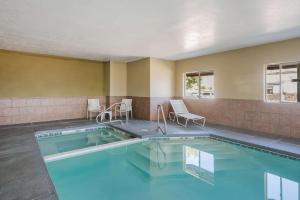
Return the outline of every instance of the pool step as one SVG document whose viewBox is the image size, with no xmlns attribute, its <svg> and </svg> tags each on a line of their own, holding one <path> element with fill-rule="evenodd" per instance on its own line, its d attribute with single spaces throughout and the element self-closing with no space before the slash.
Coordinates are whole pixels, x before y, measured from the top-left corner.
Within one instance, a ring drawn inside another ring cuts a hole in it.
<svg viewBox="0 0 300 200">
<path fill-rule="evenodd" d="M 173 161 L 175 162 L 164 161 L 161 157 L 161 159 L 155 161 L 146 159 L 147 158 L 133 156 L 133 157 L 129 159 L 129 163 L 133 165 L 140 170 L 149 175 L 154 176 L 163 176 L 170 175 L 186 173 L 182 170 L 188 167 L 184 167 L 184 165 L 182 161 Z M 254 165 L 251 166 L 240 163 L 240 161 L 232 159 L 226 159 L 228 160 L 222 159 L 224 160 L 215 160 L 214 163 L 214 173 L 223 172 L 234 172 L 238 170 L 256 169 L 258 167 Z"/>
<path fill-rule="evenodd" d="M 209 146 L 209 148 L 204 148 L 201 146 L 200 148 L 195 146 L 189 146 L 191 147 L 200 150 L 198 151 L 203 151 L 214 155 L 215 159 L 235 159 L 240 158 L 244 156 L 242 152 L 235 148 L 226 148 L 226 150 L 223 146 L 219 147 L 214 145 L 213 146 Z M 161 148 L 164 152 L 164 153 L 168 155 L 173 155 L 170 157 L 177 157 L 174 155 L 178 155 L 180 159 L 182 158 L 183 146 L 178 144 L 172 144 L 172 145 L 165 143 L 166 144 L 161 144 Z M 152 152 L 161 151 L 159 147 L 157 145 L 153 144 L 152 146 L 140 146 L 137 151 L 140 154 L 142 154 L 142 156 L 149 157 L 150 152 Z"/>
<path fill-rule="evenodd" d="M 177 174 L 181 174 L 185 173 L 182 171 L 182 165 L 180 162 L 170 163 L 164 163 L 164 161 L 162 160 L 157 162 L 153 162 L 147 159 L 142 157 L 131 156 L 126 160 L 128 160 L 130 164 L 131 164 L 144 173 L 145 173 L 150 176 L 164 176 Z"/>
<path fill-rule="evenodd" d="M 184 144 L 180 143 L 176 140 L 167 140 L 163 141 L 159 141 L 157 144 L 153 142 L 145 143 L 144 145 L 140 145 L 134 148 L 133 157 L 137 157 L 138 161 L 134 161 L 132 162 L 140 162 L 147 166 L 141 167 L 144 171 L 149 173 L 151 166 L 155 169 L 158 165 L 164 168 L 159 170 L 161 170 L 174 168 L 174 173 L 178 173 L 178 170 L 182 170 L 184 163 L 184 158 L 183 151 L 184 145 L 213 155 L 214 157 L 214 167 L 215 172 L 228 171 L 237 170 L 241 170 L 255 167 L 255 165 L 251 166 L 246 166 L 241 163 L 245 156 L 243 152 L 236 147 L 235 146 L 231 146 L 225 143 L 217 141 L 218 142 L 204 141 L 199 146 L 199 141 L 194 144 Z M 164 154 L 167 156 L 164 159 Z M 159 144 L 161 147 L 160 149 Z"/>
</svg>

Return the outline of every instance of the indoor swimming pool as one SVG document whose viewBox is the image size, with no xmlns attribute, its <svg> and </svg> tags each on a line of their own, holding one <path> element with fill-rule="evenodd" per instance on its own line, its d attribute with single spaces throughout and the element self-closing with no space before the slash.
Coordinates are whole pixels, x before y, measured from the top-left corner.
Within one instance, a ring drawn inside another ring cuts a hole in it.
<svg viewBox="0 0 300 200">
<path fill-rule="evenodd" d="M 92 200 L 96 199 L 109 200 L 127 200 L 140 199 L 147 200 L 154 199 L 165 200 L 169 199 L 176 200 L 182 199 L 197 200 L 201 199 L 212 200 L 228 199 L 233 200 L 299 200 L 300 176 L 300 159 L 280 156 L 271 152 L 261 151 L 238 144 L 229 143 L 215 138 L 207 137 L 195 137 L 193 138 L 154 138 L 138 142 L 83 155 L 46 162 L 47 168 L 59 198 L 63 200 Z M 40 143 L 41 149 L 43 149 L 43 143 Z"/>
<path fill-rule="evenodd" d="M 82 128 L 68 129 L 49 131 L 43 131 L 35 134 L 42 154 L 43 156 L 47 156 L 60 153 L 86 148 L 98 146 L 105 144 L 110 143 L 121 141 L 133 138 L 130 134 L 113 128 L 104 126 L 105 127 L 92 127 Z"/>
</svg>

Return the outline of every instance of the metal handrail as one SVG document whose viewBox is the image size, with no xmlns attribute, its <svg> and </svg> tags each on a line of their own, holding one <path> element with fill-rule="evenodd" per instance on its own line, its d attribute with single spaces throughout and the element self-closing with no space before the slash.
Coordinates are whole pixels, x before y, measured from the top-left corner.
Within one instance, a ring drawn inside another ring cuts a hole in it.
<svg viewBox="0 0 300 200">
<path fill-rule="evenodd" d="M 157 156 L 156 154 L 157 158 L 157 166 L 161 169 L 163 169 L 167 164 L 166 165 L 167 157 L 167 156 L 164 150 L 163 150 L 159 141 L 157 141 L 157 143 L 156 143 L 158 148 L 157 149 Z M 159 150 L 162 154 L 165 162 L 164 161 L 164 165 L 161 165 L 160 161 L 159 160 Z"/>
<path fill-rule="evenodd" d="M 157 107 L 157 131 L 161 131 L 163 134 L 164 135 L 168 134 L 167 133 L 167 125 L 163 109 L 162 105 L 158 104 Z M 160 123 L 160 111 L 161 111 L 164 124 L 164 129 L 161 128 Z"/>
<path fill-rule="evenodd" d="M 108 122 L 102 122 L 100 121 L 99 123 L 99 117 L 100 117 L 108 111 L 112 111 L 112 108 L 118 106 L 124 105 L 125 106 L 126 120 L 126 125 L 128 122 L 128 112 L 126 103 L 121 102 L 119 103 L 115 103 L 113 104 L 109 107 L 103 111 L 98 114 L 96 118 L 96 122 L 99 124 L 103 124 L 110 123 L 119 122 L 121 121 L 121 124 L 123 124 L 123 121 L 121 120 L 116 120 L 112 120 Z"/>
</svg>

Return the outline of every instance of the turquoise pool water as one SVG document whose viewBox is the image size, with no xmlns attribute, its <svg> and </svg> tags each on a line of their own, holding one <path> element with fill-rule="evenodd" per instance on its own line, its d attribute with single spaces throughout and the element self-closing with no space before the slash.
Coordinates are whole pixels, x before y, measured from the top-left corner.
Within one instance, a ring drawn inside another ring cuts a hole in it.
<svg viewBox="0 0 300 200">
<path fill-rule="evenodd" d="M 133 137 L 127 133 L 118 130 L 110 127 L 100 127 L 96 128 L 76 129 L 65 130 L 41 133 L 37 135 L 37 139 L 42 155 L 45 156 L 64 152 L 95 146 L 114 142 L 128 139 Z"/>
<path fill-rule="evenodd" d="M 287 158 L 224 142 L 210 138 L 198 138 L 196 139 L 155 139 L 107 150 L 46 163 L 49 173 L 54 184 L 60 200 L 148 200 L 152 199 L 165 200 L 254 200 L 299 200 L 300 176 L 300 161 Z"/>
</svg>

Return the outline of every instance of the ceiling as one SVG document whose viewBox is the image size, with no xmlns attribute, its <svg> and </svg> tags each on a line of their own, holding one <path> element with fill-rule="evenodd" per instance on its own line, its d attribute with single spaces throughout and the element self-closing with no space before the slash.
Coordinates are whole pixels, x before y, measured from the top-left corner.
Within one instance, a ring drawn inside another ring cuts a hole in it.
<svg viewBox="0 0 300 200">
<path fill-rule="evenodd" d="M 300 37 L 300 0 L 251 0 L 247 1 L 235 0 L 87 0 L 0 0 L 0 49 L 22 51 L 27 52 L 104 61 L 109 60 L 129 61 L 145 57 L 154 57 L 174 60 L 186 58 L 276 41 L 292 38 Z"/>
</svg>

